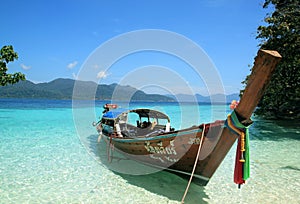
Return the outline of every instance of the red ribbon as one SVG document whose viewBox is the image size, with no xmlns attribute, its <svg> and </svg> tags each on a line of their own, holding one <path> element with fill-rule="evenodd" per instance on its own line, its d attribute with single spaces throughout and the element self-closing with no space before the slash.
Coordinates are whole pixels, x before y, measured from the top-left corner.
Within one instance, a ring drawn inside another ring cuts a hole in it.
<svg viewBox="0 0 300 204">
<path fill-rule="evenodd" d="M 241 148 L 241 137 L 239 137 L 238 140 L 236 154 L 235 166 L 234 175 L 234 182 L 239 185 L 240 188 L 240 185 L 245 183 L 245 180 L 243 178 L 243 164 L 245 163 L 241 162 L 240 163 L 241 153 L 242 155 Z"/>
</svg>

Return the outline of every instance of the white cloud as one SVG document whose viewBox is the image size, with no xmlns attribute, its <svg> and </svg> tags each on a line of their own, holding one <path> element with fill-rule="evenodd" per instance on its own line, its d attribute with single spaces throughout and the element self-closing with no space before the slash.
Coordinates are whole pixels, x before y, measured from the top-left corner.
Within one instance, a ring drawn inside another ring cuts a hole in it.
<svg viewBox="0 0 300 204">
<path fill-rule="evenodd" d="M 97 78 L 99 79 L 103 79 L 107 77 L 109 75 L 104 71 L 100 71 L 99 73 L 98 71 Z"/>
<path fill-rule="evenodd" d="M 73 79 L 77 80 L 78 76 L 73 72 L 72 75 Z"/>
<path fill-rule="evenodd" d="M 79 63 L 76 61 L 73 62 L 68 64 L 67 67 L 68 69 L 72 69 Z"/>
<path fill-rule="evenodd" d="M 100 66 L 97 64 L 96 64 L 92 66 L 94 69 L 98 69 Z"/>
<path fill-rule="evenodd" d="M 20 64 L 21 68 L 25 70 L 29 70 L 31 67 L 32 66 L 28 66 L 24 64 Z"/>
<path fill-rule="evenodd" d="M 105 63 L 99 64 L 97 64 L 91 65 L 91 68 L 95 69 L 93 70 L 106 70 L 109 66 L 108 67 L 107 63 L 103 62 Z M 104 72 L 106 71 L 102 71 Z"/>
</svg>

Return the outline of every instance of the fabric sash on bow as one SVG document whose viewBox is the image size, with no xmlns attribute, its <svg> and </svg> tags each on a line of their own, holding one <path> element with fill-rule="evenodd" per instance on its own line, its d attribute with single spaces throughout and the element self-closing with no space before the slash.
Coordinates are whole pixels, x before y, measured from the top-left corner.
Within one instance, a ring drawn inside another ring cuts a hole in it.
<svg viewBox="0 0 300 204">
<path fill-rule="evenodd" d="M 239 189 L 242 183 L 243 185 L 250 176 L 250 162 L 249 141 L 249 129 L 248 131 L 249 126 L 245 126 L 239 121 L 235 111 L 233 111 L 228 117 L 225 123 L 225 125 L 229 130 L 238 135 L 239 135 L 237 146 L 236 155 L 235 165 L 234 176 L 234 182 L 239 185 Z"/>
</svg>

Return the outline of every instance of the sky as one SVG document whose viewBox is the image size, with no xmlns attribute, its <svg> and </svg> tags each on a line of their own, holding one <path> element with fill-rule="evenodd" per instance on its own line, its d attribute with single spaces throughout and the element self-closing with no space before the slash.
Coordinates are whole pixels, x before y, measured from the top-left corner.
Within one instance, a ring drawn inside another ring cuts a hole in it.
<svg viewBox="0 0 300 204">
<path fill-rule="evenodd" d="M 257 26 L 264 24 L 263 20 L 268 11 L 262 8 L 263 0 L 191 0 L 187 1 L 171 0 L 113 0 L 109 1 L 99 0 L 31 0 L 22 1 L 12 0 L 1 2 L 0 46 L 12 45 L 19 56 L 18 60 L 7 65 L 10 73 L 20 71 L 24 73 L 27 79 L 35 83 L 46 82 L 59 78 L 81 79 L 82 74 L 88 65 L 96 70 L 90 80 L 103 84 L 117 83 L 134 86 L 147 92 L 161 92 L 165 91 L 171 93 L 199 93 L 204 95 L 222 92 L 206 81 L 205 76 L 206 72 L 204 68 L 195 67 L 176 53 L 168 53 L 160 50 L 156 50 L 156 46 L 168 44 L 169 47 L 175 46 L 180 51 L 180 45 L 176 46 L 178 40 L 168 40 L 175 36 L 196 44 L 207 56 L 206 60 L 210 60 L 216 70 L 216 83 L 221 83 L 226 94 L 237 93 L 243 87 L 241 83 L 249 73 L 250 68 L 257 53 L 259 40 L 255 39 Z M 116 52 L 139 42 L 132 33 L 149 30 L 171 35 L 165 38 L 158 36 L 153 44 L 154 48 L 150 48 L 152 43 L 145 44 L 143 50 L 139 52 L 128 52 L 127 55 L 115 56 L 115 62 L 105 65 L 105 54 L 97 60 L 95 54 L 105 50 L 103 45 L 114 46 Z M 188 51 L 184 53 L 184 47 L 181 53 L 197 57 Z M 120 44 L 116 45 L 120 37 Z M 94 64 L 89 61 L 96 60 Z M 128 45 L 123 45 L 124 41 Z"/>
</svg>

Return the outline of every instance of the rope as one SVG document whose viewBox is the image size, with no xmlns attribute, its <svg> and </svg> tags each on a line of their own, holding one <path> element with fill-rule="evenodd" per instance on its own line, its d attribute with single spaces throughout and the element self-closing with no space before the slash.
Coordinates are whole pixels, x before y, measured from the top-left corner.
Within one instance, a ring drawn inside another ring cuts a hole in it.
<svg viewBox="0 0 300 204">
<path fill-rule="evenodd" d="M 102 123 L 100 123 L 97 127 L 98 131 L 99 131 L 99 135 L 97 141 L 99 144 L 102 138 Z M 99 129 L 98 128 L 99 126 Z"/>
<path fill-rule="evenodd" d="M 192 179 L 194 175 L 195 170 L 197 165 L 200 153 L 202 146 L 205 130 L 205 124 L 203 124 L 203 128 L 201 137 L 199 145 L 197 154 L 193 168 L 189 181 L 184 194 L 181 201 L 182 204 L 184 203 L 184 200 L 186 196 L 191 183 Z"/>
<path fill-rule="evenodd" d="M 102 132 L 100 133 L 99 134 L 97 141 L 99 144 L 102 138 Z"/>
<path fill-rule="evenodd" d="M 114 156 L 112 156 L 114 148 L 114 144 L 112 142 L 112 135 L 110 135 L 110 139 L 108 144 L 107 145 L 107 158 L 109 163 L 113 162 L 112 161 L 112 157 Z"/>
</svg>

